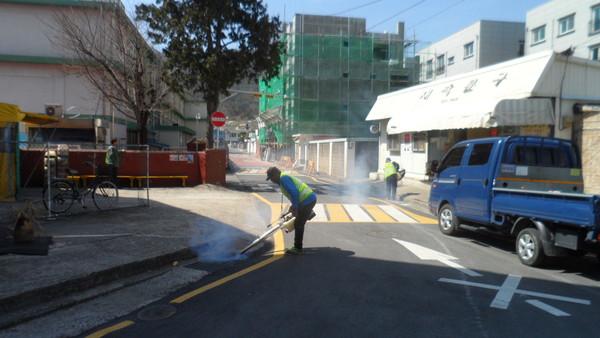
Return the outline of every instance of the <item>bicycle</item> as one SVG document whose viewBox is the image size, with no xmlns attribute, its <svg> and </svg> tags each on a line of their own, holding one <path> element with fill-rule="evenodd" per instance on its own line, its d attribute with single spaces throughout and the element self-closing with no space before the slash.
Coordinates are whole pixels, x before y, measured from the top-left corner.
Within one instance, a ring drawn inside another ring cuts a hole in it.
<svg viewBox="0 0 600 338">
<path fill-rule="evenodd" d="M 100 210 L 109 210 L 114 208 L 118 201 L 118 189 L 115 184 L 96 173 L 98 167 L 87 160 L 83 165 L 93 167 L 94 171 L 94 176 L 92 180 L 80 189 L 72 180 L 65 178 L 52 178 L 50 183 L 43 191 L 43 201 L 45 208 L 53 213 L 58 214 L 67 212 L 73 205 L 76 200 L 85 208 L 85 198 L 91 193 L 95 206 Z M 69 176 L 78 174 L 78 171 L 68 168 L 67 172 Z"/>
</svg>

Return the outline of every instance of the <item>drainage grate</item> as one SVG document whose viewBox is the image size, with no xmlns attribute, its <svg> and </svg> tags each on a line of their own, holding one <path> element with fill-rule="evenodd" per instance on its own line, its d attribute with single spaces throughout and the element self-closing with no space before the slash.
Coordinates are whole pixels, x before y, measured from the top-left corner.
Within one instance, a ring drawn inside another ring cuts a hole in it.
<svg viewBox="0 0 600 338">
<path fill-rule="evenodd" d="M 172 306 L 168 305 L 159 305 L 155 306 L 152 306 L 144 309 L 139 312 L 137 316 L 140 320 L 145 321 L 153 321 L 165 319 L 171 316 L 176 313 L 176 308 Z"/>
</svg>

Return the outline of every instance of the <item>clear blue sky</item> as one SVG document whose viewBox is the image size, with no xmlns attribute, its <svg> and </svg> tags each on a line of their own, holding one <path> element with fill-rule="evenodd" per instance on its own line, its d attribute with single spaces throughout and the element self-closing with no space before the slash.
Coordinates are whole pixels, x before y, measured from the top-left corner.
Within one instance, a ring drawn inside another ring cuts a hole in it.
<svg viewBox="0 0 600 338">
<path fill-rule="evenodd" d="M 365 18 L 368 31 L 375 32 L 396 32 L 396 23 L 402 20 L 405 24 L 405 35 L 407 39 L 414 39 L 420 42 L 419 49 L 429 43 L 438 41 L 480 20 L 492 20 L 501 21 L 524 22 L 528 11 L 551 0 L 264 0 L 271 15 L 277 15 L 284 21 L 290 21 L 294 14 L 306 14 L 348 16 L 352 17 Z M 123 2 L 137 4 L 141 3 L 154 4 L 154 0 L 123 0 Z M 576 0 L 559 0 L 563 1 L 578 1 Z"/>
</svg>

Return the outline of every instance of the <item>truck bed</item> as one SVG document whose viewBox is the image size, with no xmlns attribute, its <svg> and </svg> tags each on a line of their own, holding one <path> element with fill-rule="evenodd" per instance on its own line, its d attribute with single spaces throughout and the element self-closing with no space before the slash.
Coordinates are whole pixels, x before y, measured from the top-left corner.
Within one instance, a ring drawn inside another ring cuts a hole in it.
<svg viewBox="0 0 600 338">
<path fill-rule="evenodd" d="M 532 190 L 503 188 L 495 187 L 492 190 L 491 209 L 492 215 L 512 215 L 525 216 L 554 223 L 563 223 L 583 227 L 596 227 L 596 222 L 595 206 L 598 202 L 599 196 L 595 195 L 580 193 L 572 193 Z"/>
</svg>

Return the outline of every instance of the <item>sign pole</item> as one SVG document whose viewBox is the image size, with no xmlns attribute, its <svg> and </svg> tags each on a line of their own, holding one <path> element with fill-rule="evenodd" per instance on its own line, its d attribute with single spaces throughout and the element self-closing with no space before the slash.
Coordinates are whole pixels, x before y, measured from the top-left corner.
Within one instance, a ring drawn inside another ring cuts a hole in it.
<svg viewBox="0 0 600 338">
<path fill-rule="evenodd" d="M 217 138 L 216 142 L 217 148 L 219 147 L 220 129 L 220 128 L 224 126 L 226 121 L 226 115 L 220 112 L 214 112 L 211 116 L 211 121 L 212 125 L 216 128 L 217 133 Z"/>
</svg>

